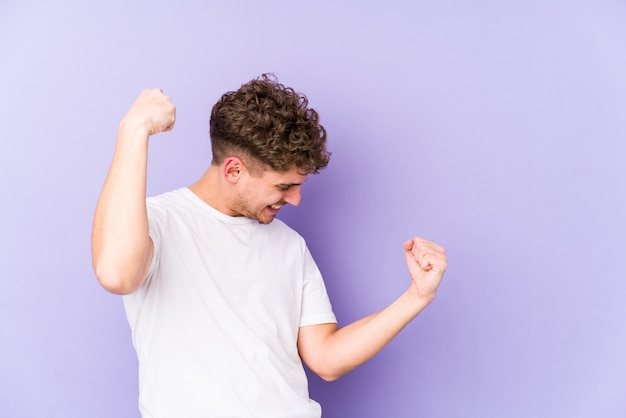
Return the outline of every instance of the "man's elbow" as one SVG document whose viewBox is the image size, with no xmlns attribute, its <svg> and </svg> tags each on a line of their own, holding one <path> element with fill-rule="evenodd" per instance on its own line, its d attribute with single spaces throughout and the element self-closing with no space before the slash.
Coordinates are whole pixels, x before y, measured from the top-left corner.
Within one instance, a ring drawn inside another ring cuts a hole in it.
<svg viewBox="0 0 626 418">
<path fill-rule="evenodd" d="M 327 382 L 332 382 L 337 380 L 343 375 L 341 374 L 321 373 L 316 374 L 322 379 Z"/>
<path fill-rule="evenodd" d="M 126 295 L 135 291 L 140 286 L 141 281 L 136 279 L 136 276 L 130 275 L 122 269 L 109 266 L 104 266 L 94 262 L 94 269 L 97 280 L 104 289 L 111 293 L 119 295 Z"/>
<path fill-rule="evenodd" d="M 349 370 L 344 370 L 327 366 L 322 366 L 318 367 L 314 366 L 313 367 L 309 366 L 312 372 L 322 379 L 327 382 L 332 382 L 337 380 L 345 374 L 349 372 Z"/>
</svg>

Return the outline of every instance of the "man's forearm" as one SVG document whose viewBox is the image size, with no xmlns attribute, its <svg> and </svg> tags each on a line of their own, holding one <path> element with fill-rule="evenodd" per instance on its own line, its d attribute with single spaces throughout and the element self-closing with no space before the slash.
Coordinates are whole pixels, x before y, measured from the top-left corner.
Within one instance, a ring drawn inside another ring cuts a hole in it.
<svg viewBox="0 0 626 418">
<path fill-rule="evenodd" d="M 326 335 L 309 336 L 321 342 L 317 348 L 307 351 L 304 360 L 311 369 L 326 380 L 334 380 L 347 373 L 369 360 L 379 352 L 411 321 L 431 302 L 433 298 L 422 298 L 411 288 L 387 308 L 338 329 L 330 325 L 317 328 L 322 333 L 326 332 Z M 314 333 L 316 331 L 312 328 L 308 330 L 302 329 L 300 335 L 307 339 L 306 332 Z M 306 340 L 302 340 L 303 345 L 306 344 Z M 305 351 L 303 346 L 301 354 Z"/>
</svg>

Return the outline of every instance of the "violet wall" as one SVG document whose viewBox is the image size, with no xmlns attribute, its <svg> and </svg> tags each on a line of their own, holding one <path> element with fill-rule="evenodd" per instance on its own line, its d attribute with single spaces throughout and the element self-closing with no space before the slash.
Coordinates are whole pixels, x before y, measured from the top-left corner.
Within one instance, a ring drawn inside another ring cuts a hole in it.
<svg viewBox="0 0 626 418">
<path fill-rule="evenodd" d="M 473 418 L 626 418 L 626 271 L 624 264 L 626 221 L 626 3 L 617 0 L 531 1 L 252 2 L 182 1 L 1 1 L 0 6 L 0 185 L 3 196 L 0 208 L 0 417 L 137 417 L 137 365 L 120 298 L 100 289 L 90 268 L 90 232 L 93 210 L 112 155 L 118 121 L 142 89 L 161 86 L 179 108 L 176 130 L 153 139 L 150 152 L 149 194 L 154 194 L 192 183 L 209 164 L 208 111 L 221 94 L 262 73 L 272 71 L 285 83 L 307 94 L 329 132 L 333 158 L 327 171 L 308 180 L 301 206 L 286 211 L 282 217 L 305 236 L 324 275 L 338 318 L 343 325 L 390 304 L 408 285 L 401 242 L 417 234 L 439 242 L 448 249 L 449 269 L 435 302 L 375 359 L 333 384 L 311 377 L 311 395 L 322 404 L 325 418 Z"/>
</svg>

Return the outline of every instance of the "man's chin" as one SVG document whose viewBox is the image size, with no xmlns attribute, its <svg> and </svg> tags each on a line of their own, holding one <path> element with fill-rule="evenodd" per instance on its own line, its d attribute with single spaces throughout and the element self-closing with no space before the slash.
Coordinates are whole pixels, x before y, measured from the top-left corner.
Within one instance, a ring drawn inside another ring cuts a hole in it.
<svg viewBox="0 0 626 418">
<path fill-rule="evenodd" d="M 275 215 L 271 215 L 264 213 L 260 213 L 262 214 L 258 214 L 255 216 L 248 216 L 248 217 L 253 219 L 260 223 L 261 224 L 268 224 L 272 222 L 275 218 Z"/>
<path fill-rule="evenodd" d="M 260 224 L 264 224 L 265 225 L 271 223 L 275 218 L 276 217 L 272 217 L 270 218 L 257 218 L 257 220 Z"/>
<path fill-rule="evenodd" d="M 274 209 L 269 206 L 268 206 L 255 217 L 255 218 L 259 223 L 264 224 L 268 224 L 272 222 L 276 217 L 278 215 L 279 209 Z"/>
</svg>

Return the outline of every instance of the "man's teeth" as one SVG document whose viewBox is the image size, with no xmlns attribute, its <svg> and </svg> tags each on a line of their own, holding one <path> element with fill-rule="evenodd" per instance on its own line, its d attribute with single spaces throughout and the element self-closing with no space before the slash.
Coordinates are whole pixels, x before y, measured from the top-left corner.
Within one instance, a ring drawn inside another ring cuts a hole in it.
<svg viewBox="0 0 626 418">
<path fill-rule="evenodd" d="M 282 205 L 273 204 L 275 205 L 270 205 L 270 208 L 273 209 L 280 209 Z"/>
</svg>

